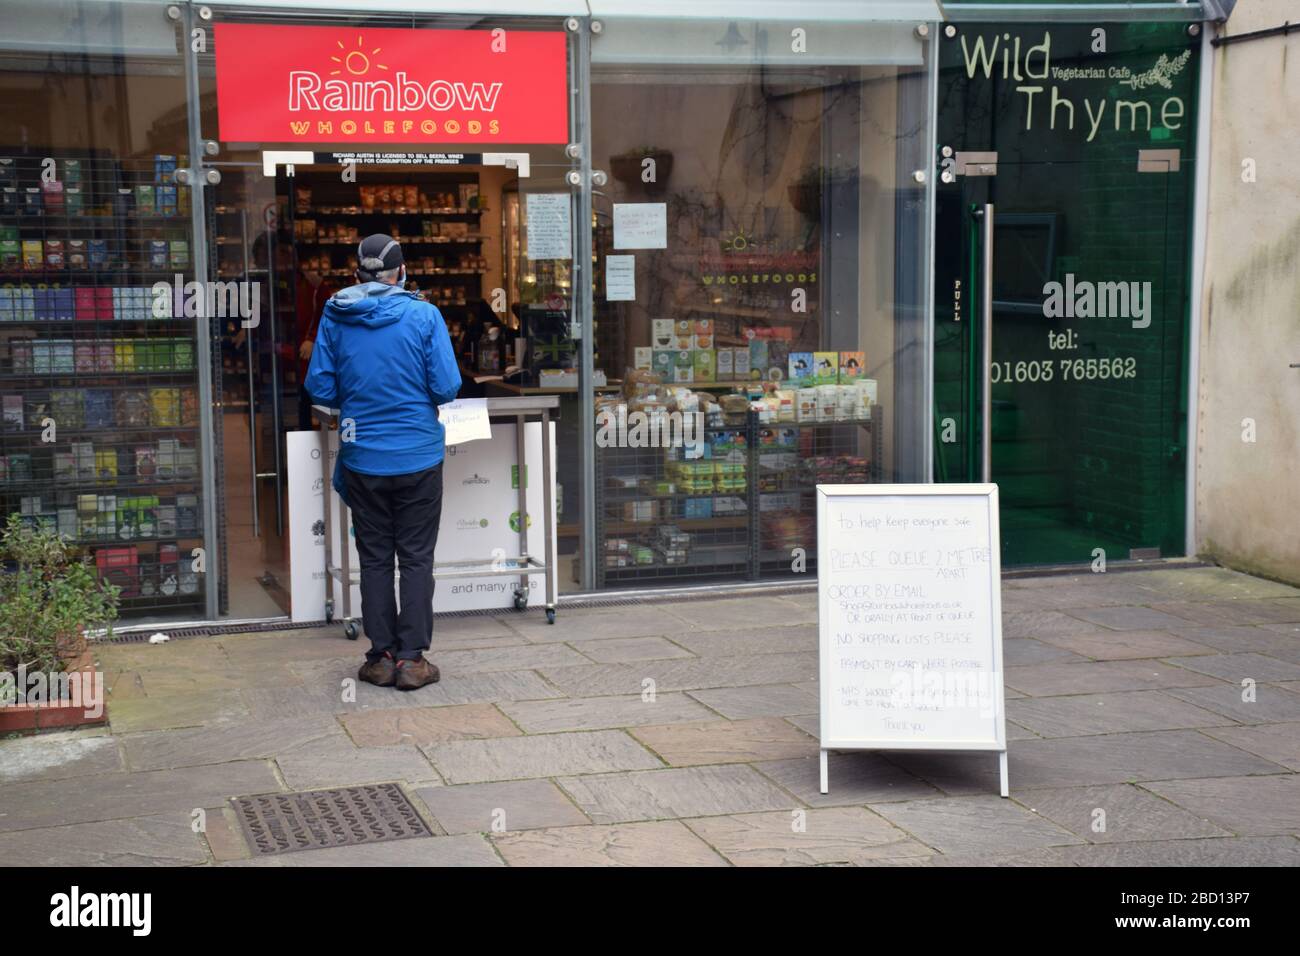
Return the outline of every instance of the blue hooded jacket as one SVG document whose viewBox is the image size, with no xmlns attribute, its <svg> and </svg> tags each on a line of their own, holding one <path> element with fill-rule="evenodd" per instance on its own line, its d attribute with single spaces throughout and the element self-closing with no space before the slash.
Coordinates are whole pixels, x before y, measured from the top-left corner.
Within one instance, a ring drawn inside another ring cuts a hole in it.
<svg viewBox="0 0 1300 956">
<path fill-rule="evenodd" d="M 445 323 L 438 309 L 397 286 L 370 281 L 347 288 L 330 297 L 324 308 L 304 386 L 314 402 L 339 409 L 342 428 L 352 422 L 353 440 L 341 442 L 332 485 L 345 500 L 340 467 L 368 475 L 397 475 L 423 471 L 441 463 L 444 452 L 444 429 L 437 416 L 437 406 L 452 400 L 461 386 L 461 376 Z"/>
</svg>

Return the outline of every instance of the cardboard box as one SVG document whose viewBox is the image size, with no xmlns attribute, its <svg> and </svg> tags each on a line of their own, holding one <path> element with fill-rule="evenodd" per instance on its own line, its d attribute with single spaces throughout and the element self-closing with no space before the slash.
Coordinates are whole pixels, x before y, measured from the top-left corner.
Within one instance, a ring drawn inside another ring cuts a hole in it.
<svg viewBox="0 0 1300 956">
<path fill-rule="evenodd" d="M 839 354 L 835 352 L 826 352 L 821 351 L 813 353 L 813 382 L 816 386 L 837 384 L 839 371 Z"/>
<path fill-rule="evenodd" d="M 808 352 L 791 352 L 788 357 L 788 371 L 786 377 L 789 382 L 796 387 L 808 387 L 815 384 L 815 376 L 814 353 Z"/>
</svg>

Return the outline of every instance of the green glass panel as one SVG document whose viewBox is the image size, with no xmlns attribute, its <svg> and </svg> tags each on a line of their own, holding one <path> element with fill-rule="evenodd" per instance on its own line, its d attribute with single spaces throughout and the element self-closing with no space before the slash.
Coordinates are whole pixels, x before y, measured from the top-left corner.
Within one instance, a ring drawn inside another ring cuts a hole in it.
<svg viewBox="0 0 1300 956">
<path fill-rule="evenodd" d="M 1102 548 L 1108 560 L 1128 558 L 1132 549 L 1159 549 L 1163 556 L 1182 554 L 1184 546 L 1187 344 L 1198 43 L 1175 24 L 1107 25 L 1103 42 L 1091 26 L 968 25 L 942 43 L 937 142 L 961 151 L 997 151 L 996 176 L 962 176 L 939 187 L 937 204 L 935 397 L 937 481 L 978 480 L 981 419 L 979 347 L 980 233 L 971 211 L 987 202 L 995 205 L 992 473 L 1001 490 L 1003 560 L 1007 565 L 1088 562 Z M 1141 149 L 1179 150 L 1177 172 L 1138 172 Z"/>
</svg>

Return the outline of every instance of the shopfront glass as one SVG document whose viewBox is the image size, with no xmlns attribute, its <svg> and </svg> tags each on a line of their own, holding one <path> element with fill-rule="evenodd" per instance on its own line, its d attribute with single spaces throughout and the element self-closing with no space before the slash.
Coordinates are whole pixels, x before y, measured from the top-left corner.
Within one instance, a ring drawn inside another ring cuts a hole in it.
<svg viewBox="0 0 1300 956">
<path fill-rule="evenodd" d="M 941 481 L 981 480 L 986 430 L 992 477 L 1000 488 L 1003 561 L 1007 564 L 1056 564 L 1181 555 L 1184 545 L 1190 261 L 1199 42 L 1183 23 L 1096 25 L 965 24 L 941 41 L 938 123 L 943 168 L 952 179 L 939 185 L 936 227 L 935 478 Z M 984 290 L 991 281 L 992 362 L 983 360 Z M 982 384 L 987 371 L 991 385 L 991 409 L 983 408 Z"/>
<path fill-rule="evenodd" d="M 321 496 L 319 468 L 299 460 L 307 446 L 292 435 L 318 427 L 303 383 L 322 306 L 333 292 L 355 282 L 357 242 L 376 231 L 401 239 L 409 285 L 442 311 L 461 363 L 465 397 L 560 394 L 558 448 L 561 587 L 572 586 L 580 523 L 575 308 L 572 229 L 578 192 L 571 182 L 572 33 L 560 18 L 271 14 L 215 5 L 204 48 L 196 53 L 202 139 L 213 144 L 203 165 L 220 176 L 207 190 L 207 263 L 213 279 L 252 282 L 259 290 L 264 319 L 251 327 L 235 318 L 214 319 L 214 432 L 220 471 L 218 514 L 222 614 L 243 618 L 289 614 L 296 620 L 319 619 L 325 612 L 320 598 L 302 598 L 322 572 L 322 525 L 294 505 Z M 484 465 L 453 481 L 462 456 L 483 453 L 488 441 L 448 449 L 448 465 L 437 560 L 490 560 L 521 519 L 540 529 L 540 516 L 518 517 L 510 462 Z M 440 582 L 434 608 L 461 611 L 456 581 Z"/>
<path fill-rule="evenodd" d="M 175 171 L 188 165 L 187 101 L 180 26 L 161 3 L 84 0 L 14 0 L 0 6 L 0 394 L 4 409 L 0 439 L 0 514 L 57 531 L 87 556 L 99 575 L 119 587 L 124 620 L 203 616 L 207 594 L 202 444 L 201 329 L 177 294 L 194 276 L 191 188 L 176 182 Z"/>
<path fill-rule="evenodd" d="M 911 23 L 757 21 L 688 16 L 670 21 L 606 16 L 591 43 L 592 164 L 607 180 L 594 187 L 595 324 L 595 587 L 771 579 L 815 571 L 816 484 L 925 480 L 929 149 L 928 38 Z"/>
</svg>

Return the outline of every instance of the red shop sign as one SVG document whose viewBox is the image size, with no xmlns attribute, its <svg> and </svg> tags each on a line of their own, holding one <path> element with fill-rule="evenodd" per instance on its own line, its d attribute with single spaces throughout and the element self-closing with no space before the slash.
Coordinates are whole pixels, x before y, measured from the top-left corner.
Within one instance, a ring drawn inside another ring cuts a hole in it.
<svg viewBox="0 0 1300 956">
<path fill-rule="evenodd" d="M 560 32 L 451 30 L 230 24 L 215 24 L 219 136 L 222 141 L 265 143 L 422 143 L 525 144 L 568 142 L 566 34 Z"/>
</svg>

